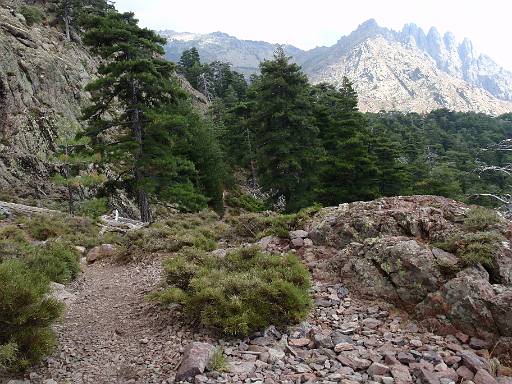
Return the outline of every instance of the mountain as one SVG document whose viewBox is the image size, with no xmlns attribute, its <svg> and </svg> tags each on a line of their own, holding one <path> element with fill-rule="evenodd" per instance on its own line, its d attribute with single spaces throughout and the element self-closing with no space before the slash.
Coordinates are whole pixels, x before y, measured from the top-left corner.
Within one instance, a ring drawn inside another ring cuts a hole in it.
<svg viewBox="0 0 512 384">
<path fill-rule="evenodd" d="M 406 24 L 400 32 L 379 26 L 372 18 L 362 24 L 351 34 L 343 37 L 332 47 L 319 47 L 305 52 L 288 44 L 284 46 L 285 51 L 301 65 L 313 83 L 326 82 L 338 85 L 345 75 L 353 81 L 360 98 L 360 108 L 364 111 L 394 110 L 424 112 L 439 108 L 446 108 L 459 111 L 472 111 L 493 114 L 512 112 L 512 72 L 503 69 L 488 56 L 476 53 L 470 40 L 466 39 L 459 43 L 450 31 L 441 36 L 434 27 L 426 33 L 415 24 Z M 246 74 L 256 73 L 259 62 L 272 56 L 275 45 L 266 42 L 241 40 L 223 33 L 197 34 L 167 31 L 161 33 L 168 41 L 166 49 L 169 60 L 178 61 L 183 50 L 196 47 L 205 62 L 216 60 L 232 62 L 234 68 Z"/>
<path fill-rule="evenodd" d="M 230 62 L 235 70 L 248 76 L 258 71 L 259 62 L 271 57 L 277 45 L 261 41 L 240 40 L 232 36 L 221 32 L 217 32 L 206 34 L 182 33 L 168 30 L 158 32 L 169 41 L 166 47 L 166 56 L 169 60 L 177 62 L 180 58 L 183 51 L 195 47 L 200 51 L 202 60 L 209 62 L 218 60 Z M 291 45 L 284 45 L 283 47 L 286 53 L 292 56 L 299 56 L 303 51 Z"/>
</svg>

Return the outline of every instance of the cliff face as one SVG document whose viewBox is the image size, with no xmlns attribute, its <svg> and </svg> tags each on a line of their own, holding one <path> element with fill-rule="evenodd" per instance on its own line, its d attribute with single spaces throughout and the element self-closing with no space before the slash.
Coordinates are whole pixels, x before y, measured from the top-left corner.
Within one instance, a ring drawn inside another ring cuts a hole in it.
<svg viewBox="0 0 512 384">
<path fill-rule="evenodd" d="M 19 3 L 12 1 L 0 3 L 0 190 L 4 192 L 13 191 L 20 195 L 27 194 L 46 195 L 51 189 L 47 184 L 50 168 L 44 161 L 53 149 L 58 134 L 57 127 L 59 121 L 78 123 L 81 107 L 87 102 L 88 94 L 82 90 L 95 73 L 96 63 L 85 48 L 74 42 L 67 42 L 59 29 L 50 25 L 56 23 L 48 18 L 41 23 L 29 27 L 22 16 L 18 11 Z"/>
</svg>

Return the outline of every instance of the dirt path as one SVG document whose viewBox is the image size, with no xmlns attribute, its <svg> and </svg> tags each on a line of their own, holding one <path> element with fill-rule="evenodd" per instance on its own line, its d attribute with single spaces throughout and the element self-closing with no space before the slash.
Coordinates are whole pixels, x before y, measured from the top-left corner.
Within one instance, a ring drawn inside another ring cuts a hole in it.
<svg viewBox="0 0 512 384">
<path fill-rule="evenodd" d="M 164 311 L 157 306 L 146 301 L 144 296 L 151 291 L 160 280 L 161 272 L 161 259 L 155 259 L 148 263 L 125 265 L 99 263 L 84 267 L 84 274 L 68 289 L 76 296 L 76 300 L 69 304 L 64 319 L 55 327 L 60 341 L 56 351 L 37 371 L 31 374 L 32 382 L 37 383 L 51 378 L 59 383 L 161 383 L 172 382 L 173 373 L 179 361 L 183 340 L 190 340 L 193 334 L 182 330 L 184 319 L 179 319 L 170 310 Z"/>
</svg>

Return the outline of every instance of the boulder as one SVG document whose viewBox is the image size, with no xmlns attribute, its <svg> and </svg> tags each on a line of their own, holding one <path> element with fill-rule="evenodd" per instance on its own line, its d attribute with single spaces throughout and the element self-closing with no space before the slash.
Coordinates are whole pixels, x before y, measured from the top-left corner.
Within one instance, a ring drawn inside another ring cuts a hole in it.
<svg viewBox="0 0 512 384">
<path fill-rule="evenodd" d="M 76 295 L 68 291 L 64 285 L 55 282 L 51 282 L 50 286 L 51 290 L 51 296 L 57 300 L 62 302 L 66 304 L 70 304 L 74 302 L 76 299 Z"/>
<path fill-rule="evenodd" d="M 289 233 L 289 237 L 291 240 L 298 239 L 303 239 L 308 238 L 309 234 L 309 233 L 303 230 L 296 230 L 294 231 L 290 231 Z"/>
<path fill-rule="evenodd" d="M 376 375 L 383 376 L 389 373 L 391 369 L 387 366 L 383 364 L 373 362 L 371 365 L 368 369 L 367 372 L 370 376 L 374 376 Z"/>
<path fill-rule="evenodd" d="M 473 380 L 475 384 L 498 384 L 497 380 L 492 376 L 487 371 L 483 369 L 479 369 L 476 373 Z"/>
<path fill-rule="evenodd" d="M 197 342 L 193 342 L 185 347 L 182 360 L 178 368 L 175 379 L 176 382 L 189 380 L 204 372 L 214 353 L 215 347 L 209 343 Z"/>
<path fill-rule="evenodd" d="M 93 248 L 87 253 L 86 258 L 87 262 L 90 263 L 94 263 L 94 262 L 114 255 L 116 251 L 116 247 L 114 245 L 108 244 L 103 244 Z"/>
</svg>

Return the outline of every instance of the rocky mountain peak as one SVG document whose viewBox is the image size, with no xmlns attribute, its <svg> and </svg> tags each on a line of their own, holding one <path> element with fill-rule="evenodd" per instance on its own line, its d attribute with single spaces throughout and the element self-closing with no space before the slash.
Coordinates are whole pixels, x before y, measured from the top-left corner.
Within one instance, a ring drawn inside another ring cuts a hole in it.
<svg viewBox="0 0 512 384">
<path fill-rule="evenodd" d="M 487 56 L 477 54 L 470 39 L 464 39 L 461 43 L 452 32 L 442 33 L 434 27 L 425 32 L 421 27 L 413 23 L 406 24 L 399 32 L 380 26 L 374 18 L 361 23 L 352 33 L 342 37 L 332 47 L 319 47 L 306 52 L 289 45 L 284 45 L 285 50 L 303 69 L 313 82 L 327 82 L 339 84 L 343 76 L 348 76 L 354 83 L 360 97 L 360 108 L 365 111 L 394 110 L 424 112 L 438 108 L 499 114 L 512 111 L 512 72 L 505 70 Z M 271 57 L 276 45 L 260 41 L 241 40 L 221 32 L 206 34 L 176 33 L 161 32 L 169 41 L 166 49 L 169 60 L 177 61 L 185 49 L 197 46 L 202 59 L 207 62 L 218 60 L 232 63 L 234 69 L 247 75 L 257 72 L 260 62 Z"/>
</svg>

